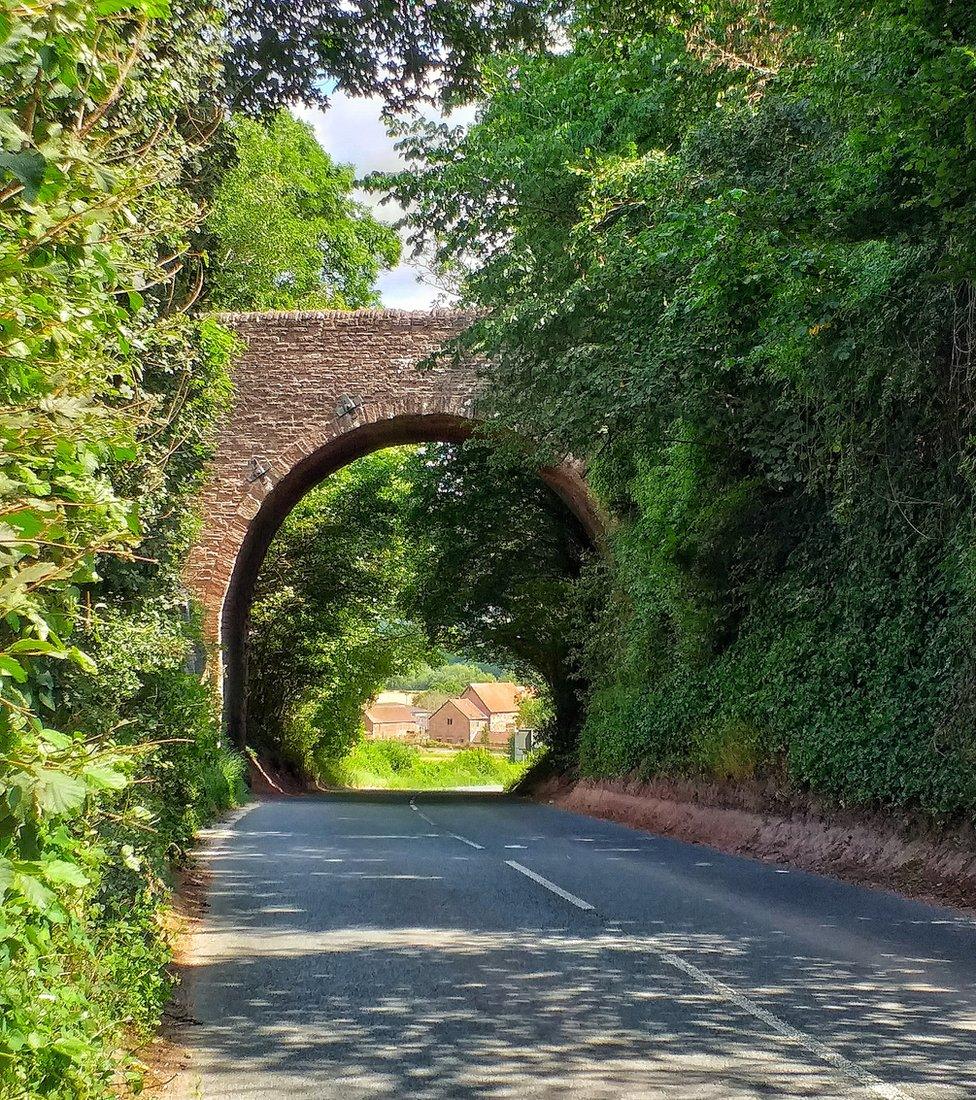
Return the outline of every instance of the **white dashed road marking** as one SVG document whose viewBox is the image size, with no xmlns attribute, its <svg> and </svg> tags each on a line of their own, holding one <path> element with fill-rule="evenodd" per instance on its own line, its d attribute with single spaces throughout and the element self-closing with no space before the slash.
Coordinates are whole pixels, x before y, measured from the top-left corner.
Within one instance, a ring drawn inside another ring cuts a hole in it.
<svg viewBox="0 0 976 1100">
<path fill-rule="evenodd" d="M 554 883 L 514 860 L 505 860 L 506 864 L 569 902 L 581 910 L 593 911 L 595 906 L 564 890 Z"/>
<path fill-rule="evenodd" d="M 446 835 L 467 845 L 477 850 L 484 850 L 483 846 L 458 834 L 448 833 Z M 414 799 L 411 799 L 409 804 L 411 809 L 415 812 L 425 821 L 436 828 L 437 824 L 417 807 Z"/>
<path fill-rule="evenodd" d="M 664 948 L 649 944 L 648 948 L 666 964 L 680 971 L 718 997 L 734 1005 L 744 1012 L 765 1024 L 773 1031 L 804 1049 L 883 1100 L 913 1100 L 912 1096 L 894 1085 L 890 1085 L 870 1071 L 846 1058 L 815 1038 L 783 1020 L 728 984 L 714 977 L 677 954 Z M 507 865 L 581 910 L 595 912 L 594 906 L 514 860 L 504 860 Z M 409 806 L 424 820 L 436 828 L 436 823 L 421 811 L 412 798 Z M 457 834 L 449 833 L 451 837 L 479 850 L 484 850 L 482 846 Z M 577 841 L 593 843 L 589 838 L 575 837 Z M 773 868 L 778 873 L 790 873 L 785 869 Z M 710 865 L 703 862 L 700 866 Z"/>
<path fill-rule="evenodd" d="M 477 850 L 484 850 L 483 846 L 460 835 L 459 834 L 449 833 L 449 836 Z"/>
</svg>

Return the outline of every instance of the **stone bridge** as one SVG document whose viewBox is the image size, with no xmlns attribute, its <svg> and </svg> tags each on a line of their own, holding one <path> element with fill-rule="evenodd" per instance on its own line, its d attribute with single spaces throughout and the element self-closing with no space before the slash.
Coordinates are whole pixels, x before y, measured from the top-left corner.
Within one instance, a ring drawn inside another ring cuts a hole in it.
<svg viewBox="0 0 976 1100">
<path fill-rule="evenodd" d="M 232 737 L 244 739 L 244 642 L 255 581 L 271 540 L 292 506 L 326 475 L 373 451 L 398 444 L 462 440 L 475 426 L 476 371 L 471 363 L 419 367 L 437 348 L 472 322 L 473 315 L 455 311 L 368 310 L 224 315 L 222 320 L 241 336 L 246 350 L 233 369 L 235 396 L 232 411 L 220 428 L 217 452 L 201 497 L 202 528 L 186 569 L 189 586 L 203 604 L 206 640 L 215 644 L 222 668 L 225 717 Z M 576 465 L 569 462 L 539 472 L 594 537 L 600 531 L 601 521 Z"/>
</svg>

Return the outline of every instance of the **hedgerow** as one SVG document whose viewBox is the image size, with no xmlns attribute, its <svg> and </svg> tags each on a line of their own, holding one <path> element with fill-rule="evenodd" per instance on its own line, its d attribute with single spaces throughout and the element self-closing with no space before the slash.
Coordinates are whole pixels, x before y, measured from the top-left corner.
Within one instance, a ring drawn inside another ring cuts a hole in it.
<svg viewBox="0 0 976 1100">
<path fill-rule="evenodd" d="M 462 277 L 465 297 L 486 312 L 460 343 L 490 362 L 485 412 L 553 458 L 568 451 L 588 461 L 591 480 L 613 518 L 606 563 L 591 564 L 579 589 L 595 618 L 581 631 L 580 656 L 593 687 L 577 760 L 584 774 L 775 775 L 839 802 L 958 817 L 973 814 L 974 416 L 976 165 L 971 107 L 976 86 L 976 16 L 971 5 L 880 3 L 607 4 L 595 0 L 578 8 L 565 52 L 501 59 L 485 71 L 486 102 L 469 131 L 414 122 L 402 128 L 411 170 L 377 182 L 395 187 L 418 241 Z"/>
<path fill-rule="evenodd" d="M 0 236 L 0 438 L 0 892 L 0 1093 L 12 1097 L 101 1097 L 138 1084 L 137 1065 L 126 1052 L 155 1025 L 168 989 L 159 914 L 168 895 L 167 874 L 198 826 L 241 796 L 240 758 L 221 747 L 212 701 L 189 660 L 200 641 L 178 575 L 195 527 L 190 503 L 209 452 L 212 424 L 229 399 L 227 369 L 237 343 L 215 323 L 189 315 L 193 284 L 190 242 L 200 212 L 187 168 L 202 143 L 219 62 L 216 9 L 204 3 L 171 8 L 139 0 L 125 7 L 60 1 L 10 8 L 0 24 L 0 61 L 8 94 L 0 113 Z"/>
</svg>

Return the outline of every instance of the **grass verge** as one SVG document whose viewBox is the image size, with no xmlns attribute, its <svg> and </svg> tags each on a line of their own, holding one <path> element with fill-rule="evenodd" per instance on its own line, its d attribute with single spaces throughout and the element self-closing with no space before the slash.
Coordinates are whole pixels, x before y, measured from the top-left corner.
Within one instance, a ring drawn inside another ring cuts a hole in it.
<svg viewBox="0 0 976 1100">
<path fill-rule="evenodd" d="M 449 755 L 390 740 L 364 740 L 357 743 L 345 757 L 331 765 L 321 777 L 322 781 L 331 785 L 362 789 L 441 789 L 493 785 L 509 786 L 519 778 L 525 769 L 525 763 L 512 763 L 507 758 L 480 747 L 463 749 Z"/>
</svg>

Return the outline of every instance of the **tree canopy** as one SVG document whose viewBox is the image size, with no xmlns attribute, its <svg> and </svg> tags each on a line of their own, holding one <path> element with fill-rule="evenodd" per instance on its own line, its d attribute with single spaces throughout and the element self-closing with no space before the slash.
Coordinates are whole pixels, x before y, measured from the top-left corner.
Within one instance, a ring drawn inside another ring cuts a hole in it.
<svg viewBox="0 0 976 1100">
<path fill-rule="evenodd" d="M 396 0 L 261 0 L 232 7 L 228 14 L 228 82 L 231 101 L 238 110 L 258 114 L 299 101 L 326 100 L 326 89 L 332 84 L 353 95 L 378 95 L 394 110 L 404 109 L 423 99 L 447 101 L 469 97 L 479 90 L 480 62 L 499 51 L 540 46 L 551 40 L 554 21 L 567 6 L 559 0 L 489 0 L 474 5 L 463 0 L 429 0 L 423 4 Z"/>
<path fill-rule="evenodd" d="M 336 165 L 316 141 L 311 127 L 282 110 L 263 123 L 238 116 L 230 124 L 235 161 L 216 184 L 205 227 L 212 237 L 209 250 L 209 302 L 219 309 L 357 308 L 379 304 L 374 282 L 380 270 L 394 265 L 400 256 L 400 243 L 395 231 L 377 222 L 362 205 L 351 199 L 355 176 L 350 166 Z"/>
<path fill-rule="evenodd" d="M 697 767 L 728 758 L 724 740 L 739 738 L 753 769 L 784 763 L 795 782 L 848 801 L 895 803 L 951 814 L 974 804 L 970 741 L 973 599 L 973 237 L 976 221 L 972 118 L 976 16 L 968 4 L 581 5 L 565 52 L 497 59 L 486 67 L 484 106 L 470 131 L 413 121 L 402 129 L 402 148 L 416 166 L 387 184 L 412 211 L 409 227 L 462 275 L 465 300 L 487 311 L 462 342 L 491 361 L 487 412 L 552 455 L 570 451 L 589 460 L 592 482 L 621 522 L 612 536 L 613 567 L 585 582 L 603 612 L 586 645 L 596 688 L 583 741 L 583 766 L 595 774 Z"/>
<path fill-rule="evenodd" d="M 413 568 L 413 549 L 402 504 L 409 489 L 403 451 L 393 450 L 374 454 L 341 470 L 308 495 L 292 510 L 271 546 L 256 589 L 248 651 L 248 722 L 253 746 L 311 775 L 350 747 L 359 733 L 362 708 L 392 675 L 413 668 L 430 649 L 423 631 L 403 613 L 401 592 Z"/>
</svg>

